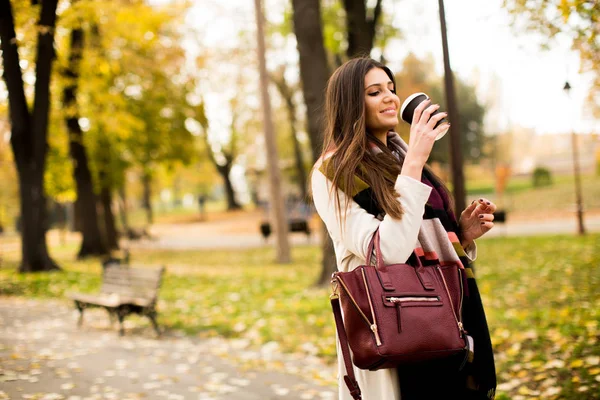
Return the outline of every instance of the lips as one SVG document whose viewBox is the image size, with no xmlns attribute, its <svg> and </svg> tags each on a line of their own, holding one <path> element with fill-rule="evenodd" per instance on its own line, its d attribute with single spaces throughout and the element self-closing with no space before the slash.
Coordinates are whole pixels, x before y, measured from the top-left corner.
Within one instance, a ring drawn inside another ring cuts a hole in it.
<svg viewBox="0 0 600 400">
<path fill-rule="evenodd" d="M 396 114 L 397 111 L 395 107 L 388 107 L 380 112 L 380 113 L 387 114 Z"/>
</svg>

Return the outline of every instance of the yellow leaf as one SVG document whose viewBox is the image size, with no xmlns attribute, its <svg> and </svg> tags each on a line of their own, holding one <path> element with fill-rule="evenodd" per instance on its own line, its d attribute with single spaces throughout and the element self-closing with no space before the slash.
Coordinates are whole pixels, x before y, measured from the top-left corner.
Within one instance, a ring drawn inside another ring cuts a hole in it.
<svg viewBox="0 0 600 400">
<path fill-rule="evenodd" d="M 579 368 L 583 366 L 584 365 L 584 361 L 580 359 L 576 360 L 575 360 L 570 363 L 570 367 L 573 368 Z"/>
<path fill-rule="evenodd" d="M 596 375 L 600 374 L 600 368 L 593 368 L 588 371 L 590 375 Z"/>
<path fill-rule="evenodd" d="M 534 378 L 535 381 L 540 381 L 546 378 L 546 374 L 537 374 Z"/>
<path fill-rule="evenodd" d="M 525 386 L 521 386 L 518 390 L 518 393 L 522 395 L 526 395 L 530 394 L 530 390 Z"/>
</svg>

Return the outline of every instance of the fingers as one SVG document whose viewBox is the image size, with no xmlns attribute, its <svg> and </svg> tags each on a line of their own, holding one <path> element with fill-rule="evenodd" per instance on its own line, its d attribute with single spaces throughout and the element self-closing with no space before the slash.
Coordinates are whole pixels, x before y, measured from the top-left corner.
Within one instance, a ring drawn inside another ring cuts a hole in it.
<svg viewBox="0 0 600 400">
<path fill-rule="evenodd" d="M 435 138 L 450 127 L 450 123 L 443 123 L 435 129 L 433 130 L 433 134 L 434 138 Z"/>
<path fill-rule="evenodd" d="M 472 211 L 471 216 L 473 217 L 479 214 L 482 214 L 487 213 L 491 214 L 495 212 L 497 208 L 495 204 L 489 200 L 485 198 L 480 198 L 474 202 L 478 206 Z"/>
<path fill-rule="evenodd" d="M 433 130 L 437 123 L 443 119 L 443 118 L 447 117 L 447 113 L 446 112 L 442 112 L 432 116 L 427 123 L 427 128 L 431 130 Z"/>
<path fill-rule="evenodd" d="M 431 103 L 431 99 L 425 99 L 427 100 L 421 102 L 415 109 L 414 113 L 413 114 L 413 124 L 415 124 L 420 121 L 423 112 L 427 106 Z"/>
<path fill-rule="evenodd" d="M 470 215 L 472 215 L 473 211 L 474 211 L 478 204 L 476 201 L 472 201 L 469 205 L 461 214 L 461 215 L 465 214 L 469 216 Z"/>
<path fill-rule="evenodd" d="M 419 123 L 426 126 L 428 122 L 431 118 L 432 113 L 439 109 L 441 105 L 437 104 L 435 104 L 427 107 L 422 113 L 420 118 Z"/>
<path fill-rule="evenodd" d="M 494 223 L 490 221 L 483 221 L 485 222 L 481 222 L 482 228 L 488 231 L 492 229 L 494 225 Z"/>
<path fill-rule="evenodd" d="M 494 219 L 494 215 L 492 214 L 479 214 L 479 218 L 481 222 L 481 223 L 486 222 L 492 222 Z"/>
</svg>

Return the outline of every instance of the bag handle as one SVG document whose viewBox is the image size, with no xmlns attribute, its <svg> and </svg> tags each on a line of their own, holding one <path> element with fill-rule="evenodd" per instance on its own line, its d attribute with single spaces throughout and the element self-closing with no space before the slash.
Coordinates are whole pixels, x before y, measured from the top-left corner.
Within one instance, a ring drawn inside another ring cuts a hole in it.
<svg viewBox="0 0 600 400">
<path fill-rule="evenodd" d="M 382 273 L 382 269 L 385 267 L 383 259 L 380 248 L 380 235 L 378 227 L 374 233 L 368 248 L 367 256 L 368 258 L 367 265 L 371 265 L 371 260 L 373 251 L 375 248 L 376 260 L 376 266 L 375 270 L 383 287 L 385 291 L 394 291 L 395 287 L 389 277 L 386 273 Z"/>
<path fill-rule="evenodd" d="M 338 336 L 346 370 L 346 375 L 344 376 L 344 380 L 349 391 L 354 400 L 362 400 L 361 390 L 355 376 L 350 356 L 350 351 L 347 337 L 342 317 L 339 296 L 331 296 L 331 303 L 334 315 L 336 328 Z"/>
<path fill-rule="evenodd" d="M 374 233 L 368 248 L 367 258 L 368 256 L 368 265 L 371 265 L 372 252 L 375 251 L 376 259 L 376 272 L 385 291 L 394 291 L 395 288 L 387 273 L 382 273 L 385 266 L 380 246 L 381 241 L 379 229 L 378 227 Z M 422 263 L 419 256 L 413 251 L 409 259 L 414 258 L 415 262 L 414 268 L 420 282 L 425 290 L 434 290 L 435 288 L 433 283 L 425 272 L 425 268 Z"/>
</svg>

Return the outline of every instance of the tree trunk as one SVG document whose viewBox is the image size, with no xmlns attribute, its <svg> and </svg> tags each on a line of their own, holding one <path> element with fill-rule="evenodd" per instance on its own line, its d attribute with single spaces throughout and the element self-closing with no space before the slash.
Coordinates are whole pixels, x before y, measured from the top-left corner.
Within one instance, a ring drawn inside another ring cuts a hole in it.
<svg viewBox="0 0 600 400">
<path fill-rule="evenodd" d="M 85 210 L 84 209 L 82 203 L 80 199 L 76 199 L 74 203 L 73 202 L 74 216 L 74 220 L 73 227 L 75 232 L 77 232 L 81 233 L 83 230 L 83 222 Z"/>
<path fill-rule="evenodd" d="M 330 72 L 327 61 L 323 38 L 323 33 L 319 0 L 292 0 L 294 12 L 293 14 L 294 30 L 297 39 L 300 62 L 300 73 L 303 86 L 303 92 L 307 110 L 308 129 L 313 159 L 315 163 L 322 151 L 322 117 L 323 95 Z M 336 270 L 336 260 L 332 251 L 333 244 L 323 223 L 321 229 L 323 238 L 322 245 L 321 275 L 316 284 L 320 286 L 328 284 L 332 272 Z"/>
<path fill-rule="evenodd" d="M 296 167 L 298 173 L 299 187 L 301 196 L 304 202 L 307 202 L 309 198 L 307 190 L 307 176 L 304 164 L 304 159 L 301 148 L 300 143 L 297 137 L 297 132 L 295 126 L 295 120 L 291 120 L 292 129 L 291 127 L 292 140 L 294 148 L 295 159 Z M 292 112 L 290 109 L 290 113 Z"/>
<path fill-rule="evenodd" d="M 230 149 L 228 152 L 222 150 L 222 155 L 225 160 L 225 164 L 221 165 L 217 160 L 213 152 L 211 144 L 208 137 L 208 121 L 205 114 L 203 102 L 198 108 L 198 112 L 197 117 L 204 131 L 203 138 L 209 159 L 223 179 L 226 195 L 228 211 L 233 210 L 242 209 L 241 205 L 237 202 L 234 189 L 230 179 L 230 171 L 237 155 L 237 134 L 235 125 L 236 117 L 235 112 L 232 116 Z"/>
<path fill-rule="evenodd" d="M 112 193 L 107 185 L 102 185 L 100 196 L 100 200 L 102 207 L 102 211 L 104 226 L 104 231 L 107 245 L 110 250 L 119 250 L 118 233 L 115 226 L 115 219 L 114 214 L 112 210 Z"/>
<path fill-rule="evenodd" d="M 43 186 L 43 174 L 35 168 L 29 168 L 24 171 L 19 171 L 21 211 L 22 262 L 19 268 L 19 272 L 35 272 L 55 270 L 60 269 L 49 256 L 47 248 L 46 235 L 48 222 L 47 211 L 47 202 L 45 194 L 38 189 Z"/>
<path fill-rule="evenodd" d="M 333 244 L 328 232 L 324 223 L 321 223 L 321 230 L 322 238 L 321 242 L 322 252 L 322 264 L 321 273 L 317 281 L 317 285 L 323 286 L 329 284 L 333 273 L 337 270 L 336 266 L 337 262 L 335 255 Z"/>
<path fill-rule="evenodd" d="M 9 0 L 0 0 L 0 38 L 4 71 L 3 76 L 7 86 L 11 127 L 11 145 L 14 155 L 19 180 L 21 223 L 22 256 L 19 272 L 51 271 L 59 268 L 49 256 L 46 241 L 47 215 L 47 207 L 43 181 L 48 144 L 47 135 L 50 101 L 50 77 L 55 54 L 53 46 L 57 4 L 59 0 L 47 0 L 42 3 L 38 28 L 38 36 L 36 60 L 36 77 L 34 91 L 34 106 L 31 115 L 27 105 L 19 59 L 12 8 Z"/>
<path fill-rule="evenodd" d="M 177 207 L 181 207 L 182 203 L 182 196 L 181 179 L 179 175 L 176 175 L 173 180 L 173 184 L 172 188 L 173 192 L 172 207 L 177 208 Z"/>
<path fill-rule="evenodd" d="M 296 106 L 293 97 L 293 92 L 286 82 L 284 74 L 285 71 L 281 71 L 280 76 L 273 76 L 272 79 L 285 102 L 290 123 L 292 141 L 294 149 L 295 161 L 298 176 L 300 193 L 303 200 L 306 202 L 308 201 L 307 184 L 307 176 L 304 164 L 304 159 L 300 143 L 297 137 L 297 131 L 296 126 L 297 122 L 296 115 Z"/>
<path fill-rule="evenodd" d="M 291 262 L 291 258 L 288 234 L 288 222 L 286 217 L 284 197 L 282 189 L 281 178 L 275 132 L 273 123 L 270 97 L 268 87 L 268 76 L 266 64 L 266 52 L 264 18 L 262 0 L 254 0 L 255 8 L 258 68 L 259 68 L 261 100 L 263 116 L 263 125 L 269 184 L 269 190 L 270 220 L 272 230 L 274 230 L 276 242 L 276 257 L 278 263 L 283 264 Z"/>
<path fill-rule="evenodd" d="M 450 147 L 452 178 L 454 199 L 455 214 L 458 218 L 466 206 L 466 195 L 463 166 L 463 162 L 460 121 L 455 89 L 454 82 L 454 78 L 450 63 L 444 7 L 443 0 L 438 0 L 442 39 L 444 66 L 444 80 L 448 117 L 452 124 L 450 139 Z"/>
<path fill-rule="evenodd" d="M 121 203 L 120 211 L 121 223 L 122 227 L 122 231 L 125 232 L 125 235 L 128 235 L 129 229 L 127 208 L 127 200 L 126 196 L 125 183 L 119 188 L 120 205 Z"/>
<path fill-rule="evenodd" d="M 153 211 L 151 201 L 151 181 L 152 179 L 150 173 L 144 172 L 142 177 L 143 189 L 143 206 L 146 210 L 147 224 L 152 226 L 153 222 Z"/>
<path fill-rule="evenodd" d="M 226 197 L 227 203 L 227 210 L 229 211 L 238 210 L 242 208 L 236 198 L 235 193 L 230 176 L 231 164 L 228 163 L 224 166 L 217 166 L 218 171 L 223 179 Z"/>
<path fill-rule="evenodd" d="M 324 44 L 320 5 L 320 0 L 292 0 L 294 31 L 296 36 L 300 62 L 300 75 L 302 82 L 304 99 L 306 106 L 308 130 L 311 146 L 313 161 L 317 160 L 320 155 L 323 140 L 321 123 L 324 92 L 330 73 Z"/>
<path fill-rule="evenodd" d="M 235 136 L 232 134 L 232 148 L 230 153 L 223 152 L 223 156 L 225 159 L 225 165 L 220 165 L 217 161 L 210 144 L 207 133 L 207 126 L 203 126 L 205 130 L 204 139 L 209 158 L 223 179 L 227 203 L 227 211 L 238 210 L 242 208 L 236 199 L 235 192 L 230 177 L 230 173 L 235 157 L 236 146 L 235 145 Z M 232 130 L 233 128 L 233 122 L 232 124 Z"/>
<path fill-rule="evenodd" d="M 94 191 L 91 173 L 89 167 L 87 154 L 83 141 L 83 133 L 79 124 L 79 113 L 77 107 L 77 97 L 79 73 L 84 41 L 84 34 L 82 28 L 74 28 L 71 33 L 70 42 L 70 52 L 68 65 L 64 72 L 64 76 L 68 82 L 65 86 L 63 93 L 64 108 L 67 110 L 65 118 L 69 134 L 69 146 L 70 154 L 74 164 L 74 178 L 76 185 L 79 204 L 85 211 L 82 216 L 82 242 L 77 258 L 108 255 L 109 251 L 103 239 L 98 222 L 97 205 L 97 199 Z"/>
<path fill-rule="evenodd" d="M 320 156 L 323 139 L 321 122 L 322 118 L 323 95 L 330 72 L 328 66 L 324 44 L 321 14 L 319 0 L 292 0 L 294 31 L 297 39 L 300 62 L 300 73 L 307 112 L 308 129 L 314 161 Z M 344 6 L 346 10 L 349 46 L 347 52 L 348 56 L 352 57 L 363 54 L 368 55 L 373 47 L 376 25 L 381 13 L 381 0 L 377 0 L 370 19 L 368 18 L 365 0 L 344 0 Z M 329 282 L 331 275 L 336 269 L 336 263 L 333 244 L 323 223 L 322 225 L 322 270 L 317 285 L 325 285 Z"/>
<path fill-rule="evenodd" d="M 348 42 L 347 54 L 348 58 L 352 58 L 362 56 L 369 56 L 374 44 L 376 25 L 381 14 L 382 0 L 378 0 L 372 12 L 371 18 L 368 16 L 366 2 L 365 0 L 344 0 L 343 3 L 346 13 L 347 38 Z"/>
</svg>

